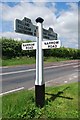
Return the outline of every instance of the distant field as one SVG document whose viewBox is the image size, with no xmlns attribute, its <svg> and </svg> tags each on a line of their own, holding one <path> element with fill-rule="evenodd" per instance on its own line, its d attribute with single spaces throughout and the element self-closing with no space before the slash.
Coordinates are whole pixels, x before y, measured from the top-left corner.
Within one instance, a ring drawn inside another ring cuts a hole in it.
<svg viewBox="0 0 80 120">
<path fill-rule="evenodd" d="M 15 57 L 17 58 L 5 59 L 3 58 L 2 62 L 2 66 L 12 66 L 10 65 L 14 66 L 12 65 L 18 65 L 31 64 L 35 64 L 36 62 L 36 58 L 34 57 Z M 45 63 L 50 62 L 62 61 L 69 60 L 69 58 L 65 58 L 51 57 L 44 57 L 44 61 Z M 1 64 L 1 58 L 0 60 L 0 66 Z"/>
<path fill-rule="evenodd" d="M 32 91 L 25 90 L 14 93 L 8 94 L 9 95 L 4 95 L 2 98 L 2 117 L 5 118 L 28 118 L 28 120 L 30 120 L 34 118 L 54 118 L 56 120 L 56 118 L 63 118 L 63 120 L 66 118 L 72 118 L 76 120 L 76 118 L 79 118 L 78 113 L 79 112 L 80 112 L 79 110 L 78 112 L 78 83 L 70 83 L 72 84 L 61 85 L 63 86 L 51 87 L 47 87 L 46 90 L 45 95 L 46 99 L 45 102 L 45 106 L 41 109 L 36 107 L 35 104 L 35 100 L 34 93 L 33 89 Z"/>
</svg>

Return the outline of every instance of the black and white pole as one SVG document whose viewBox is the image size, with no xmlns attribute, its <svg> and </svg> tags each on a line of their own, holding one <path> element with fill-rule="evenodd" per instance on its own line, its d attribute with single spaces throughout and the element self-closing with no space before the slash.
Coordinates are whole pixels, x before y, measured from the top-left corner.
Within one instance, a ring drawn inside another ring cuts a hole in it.
<svg viewBox="0 0 80 120">
<path fill-rule="evenodd" d="M 35 42 L 37 42 L 36 57 L 36 73 L 35 88 L 35 99 L 36 105 L 37 107 L 41 107 L 42 108 L 44 106 L 45 102 L 45 85 L 43 75 L 43 52 L 42 47 L 43 33 L 43 21 L 45 21 L 41 18 L 39 16 L 36 20 L 36 21 L 38 28 L 38 32 L 37 41 Z"/>
</svg>

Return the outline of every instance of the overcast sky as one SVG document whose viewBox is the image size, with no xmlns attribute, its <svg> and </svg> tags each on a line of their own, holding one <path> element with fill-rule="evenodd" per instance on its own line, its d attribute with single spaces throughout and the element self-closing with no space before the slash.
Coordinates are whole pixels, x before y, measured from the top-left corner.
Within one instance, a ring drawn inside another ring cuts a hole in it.
<svg viewBox="0 0 80 120">
<path fill-rule="evenodd" d="M 18 2 L 15 2 L 15 0 L 13 0 L 13 2 L 9 2 L 9 0 L 2 0 L 5 2 L 0 2 L 0 26 L 3 26 L 1 27 L 0 28 L 0 37 L 4 36 L 5 37 L 12 38 L 16 38 L 25 40 L 29 39 L 33 40 L 37 39 L 35 37 L 31 37 L 27 35 L 25 35 L 19 34 L 14 32 L 14 22 L 15 18 L 22 19 L 25 17 L 30 18 L 33 24 L 36 25 L 35 19 L 40 16 L 41 17 L 44 19 L 43 27 L 47 29 L 50 27 L 52 27 L 54 31 L 54 32 L 58 33 L 58 39 L 60 39 L 62 43 L 62 46 L 74 48 L 78 48 L 78 5 L 77 1 L 75 0 L 76 2 L 69 2 L 68 0 L 65 2 L 45 2 L 48 0 L 42 0 L 42 2 L 36 2 L 39 0 L 16 0 Z"/>
</svg>

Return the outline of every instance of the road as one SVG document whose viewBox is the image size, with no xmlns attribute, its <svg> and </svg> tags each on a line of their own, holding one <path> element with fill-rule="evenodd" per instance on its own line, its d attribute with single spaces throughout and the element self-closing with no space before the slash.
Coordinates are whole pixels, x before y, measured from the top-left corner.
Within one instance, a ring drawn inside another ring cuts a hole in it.
<svg viewBox="0 0 80 120">
<path fill-rule="evenodd" d="M 35 85 L 36 73 L 35 65 L 23 65 L 23 66 L 7 67 L 3 67 L 2 70 L 2 74 L 0 72 L 0 76 L 2 75 L 2 93 L 8 93 L 10 91 L 16 91 L 22 89 L 27 89 L 31 88 Z M 70 82 L 78 81 L 78 78 L 80 78 L 80 77 L 78 77 L 80 71 L 79 71 L 80 61 L 74 60 L 76 61 L 74 61 L 58 62 L 46 64 L 44 66 L 44 79 L 46 83 L 47 84 L 53 84 L 51 83 L 48 81 L 52 81 L 54 86 L 55 85 L 58 84 L 62 84 Z"/>
</svg>

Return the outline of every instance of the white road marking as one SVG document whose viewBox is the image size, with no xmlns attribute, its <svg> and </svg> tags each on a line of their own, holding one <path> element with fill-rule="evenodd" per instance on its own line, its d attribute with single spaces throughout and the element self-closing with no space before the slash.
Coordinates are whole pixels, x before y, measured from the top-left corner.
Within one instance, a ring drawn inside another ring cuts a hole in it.
<svg viewBox="0 0 80 120">
<path fill-rule="evenodd" d="M 69 81 L 64 81 L 64 83 L 67 83 Z"/>
<path fill-rule="evenodd" d="M 8 68 L 10 67 L 5 67 L 7 66 L 3 67 L 1 65 L 0 69 L 4 68 Z"/>
<path fill-rule="evenodd" d="M 34 89 L 35 86 L 32 87 L 27 90 L 31 90 Z"/>
<path fill-rule="evenodd" d="M 51 84 L 54 84 L 55 79 L 56 80 L 60 80 L 64 78 L 66 76 L 61 76 L 63 77 L 57 77 L 59 78 L 52 79 L 48 81 L 45 81 L 45 85 L 48 86 L 46 85 L 50 83 L 50 85 L 52 81 L 53 83 Z M 69 75 L 68 74 L 69 80 L 71 80 L 78 77 L 77 74 L 76 76 L 74 72 L 73 74 Z M 31 90 L 35 88 L 35 86 L 32 87 L 27 90 Z M 66 80 L 62 82 L 67 83 L 69 82 Z M 59 81 L 56 81 L 56 83 L 59 83 Z"/>
<path fill-rule="evenodd" d="M 77 66 L 73 66 L 73 68 L 78 68 L 80 65 L 75 65 Z"/>
<path fill-rule="evenodd" d="M 2 93 L 0 93 L 0 96 L 10 93 L 18 91 L 24 89 L 24 87 L 23 87 L 9 91 Z"/>
<path fill-rule="evenodd" d="M 19 73 L 26 72 L 34 71 L 36 69 L 30 69 L 28 70 L 24 70 L 12 72 L 4 73 L 0 74 L 1 75 L 13 74 Z"/>
<path fill-rule="evenodd" d="M 45 81 L 45 85 L 49 83 L 53 82 L 53 79 L 52 79 L 48 81 Z M 60 78 L 55 78 L 54 81 L 57 79 L 62 79 L 64 77 L 58 77 Z M 35 86 L 31 87 L 27 90 L 30 90 L 34 88 Z"/>
<path fill-rule="evenodd" d="M 53 68 L 66 66 L 71 65 L 77 64 L 75 63 L 69 63 L 71 64 L 67 64 L 56 66 L 52 66 L 44 68 L 45 69 Z"/>
<path fill-rule="evenodd" d="M 36 70 L 37 69 L 30 69 L 28 70 L 24 70 L 12 72 L 2 73 L 0 73 L 0 75 L 3 75 L 14 74 L 25 72 L 28 72 Z M 45 67 L 44 69 L 48 69 L 60 67 L 71 65 L 77 64 L 75 63 L 71 63 L 69 64 L 68 64 L 56 66 Z M 73 65 L 73 67 L 74 67 L 74 66 Z"/>
<path fill-rule="evenodd" d="M 55 81 L 57 79 L 62 79 L 64 77 L 60 77 L 58 78 L 52 79 L 48 81 L 45 82 L 45 84 L 52 82 L 53 82 L 53 79 Z"/>
<path fill-rule="evenodd" d="M 74 66 L 72 67 L 74 68 L 78 68 L 78 65 Z"/>
<path fill-rule="evenodd" d="M 72 77 L 77 78 L 79 76 L 74 76 Z"/>
<path fill-rule="evenodd" d="M 72 78 L 69 78 L 69 80 L 72 80 Z"/>
</svg>

